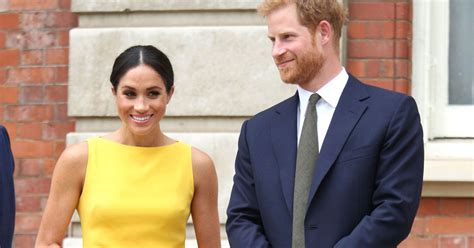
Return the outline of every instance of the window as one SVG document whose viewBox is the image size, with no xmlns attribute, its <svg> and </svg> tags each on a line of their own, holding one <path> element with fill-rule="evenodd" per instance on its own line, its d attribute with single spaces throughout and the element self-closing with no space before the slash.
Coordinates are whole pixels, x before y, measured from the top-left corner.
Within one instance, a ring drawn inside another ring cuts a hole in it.
<svg viewBox="0 0 474 248">
<path fill-rule="evenodd" d="M 473 103 L 474 81 L 474 49 L 472 45 L 474 16 L 474 1 L 468 0 L 444 0 L 436 1 L 414 0 L 413 50 L 413 93 L 416 99 L 421 101 L 423 118 L 427 139 L 468 138 L 474 138 L 474 107 Z"/>
<path fill-rule="evenodd" d="M 412 94 L 416 100 L 421 114 L 425 137 L 425 186 L 423 191 L 425 196 L 449 196 L 474 197 L 473 185 L 474 181 L 474 105 L 473 101 L 474 81 L 474 49 L 472 45 L 474 16 L 474 1 L 468 0 L 438 0 L 434 1 L 420 0 L 413 0 L 413 27 Z"/>
<path fill-rule="evenodd" d="M 450 19 L 449 26 L 449 61 L 449 98 L 448 103 L 451 105 L 474 105 L 474 100 L 473 93 L 474 89 L 473 85 L 474 79 L 474 48 L 472 45 L 472 40 L 474 40 L 474 18 L 472 14 L 474 11 L 474 1 L 468 0 L 451 0 L 449 8 Z"/>
</svg>

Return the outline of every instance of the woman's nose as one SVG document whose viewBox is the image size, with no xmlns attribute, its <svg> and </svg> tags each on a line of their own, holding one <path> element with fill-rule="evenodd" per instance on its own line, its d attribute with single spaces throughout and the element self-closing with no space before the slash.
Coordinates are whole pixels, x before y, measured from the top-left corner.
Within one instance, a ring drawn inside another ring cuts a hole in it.
<svg viewBox="0 0 474 248">
<path fill-rule="evenodd" d="M 147 101 L 143 98 L 141 97 L 139 98 L 138 98 L 134 105 L 134 109 L 139 112 L 143 112 L 147 111 L 149 106 L 148 105 Z"/>
</svg>

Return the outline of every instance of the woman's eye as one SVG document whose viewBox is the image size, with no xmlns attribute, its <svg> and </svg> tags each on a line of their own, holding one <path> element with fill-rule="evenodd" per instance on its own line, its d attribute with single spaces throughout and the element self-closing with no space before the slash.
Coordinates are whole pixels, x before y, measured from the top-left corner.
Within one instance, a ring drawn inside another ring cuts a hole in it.
<svg viewBox="0 0 474 248">
<path fill-rule="evenodd" d="M 160 94 L 160 92 L 156 91 L 151 91 L 148 93 L 149 97 L 157 98 L 155 97 L 158 97 Z"/>
<path fill-rule="evenodd" d="M 122 95 L 124 95 L 129 98 L 132 97 L 134 97 L 135 96 L 135 92 L 131 91 L 126 91 L 122 93 L 124 94 Z"/>
</svg>

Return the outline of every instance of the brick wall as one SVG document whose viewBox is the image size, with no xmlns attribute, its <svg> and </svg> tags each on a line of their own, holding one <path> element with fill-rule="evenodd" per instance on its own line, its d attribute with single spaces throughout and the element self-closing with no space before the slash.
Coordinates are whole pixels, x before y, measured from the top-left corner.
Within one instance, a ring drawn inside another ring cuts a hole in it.
<svg viewBox="0 0 474 248">
<path fill-rule="evenodd" d="M 424 198 L 422 201 L 410 235 L 408 239 L 404 241 L 400 248 L 426 248 L 430 247 L 449 248 L 474 248 L 474 200 L 471 198 Z"/>
<path fill-rule="evenodd" d="M 350 21 L 348 27 L 347 67 L 350 72 L 367 83 L 392 90 L 405 93 L 409 93 L 410 86 L 411 50 L 411 4 L 407 0 L 391 1 L 350 1 L 349 5 Z"/>
<path fill-rule="evenodd" d="M 17 213 L 14 244 L 16 248 L 27 247 L 33 247 L 35 236 L 40 222 L 41 214 L 47 198 L 51 176 L 55 162 L 65 145 L 65 134 L 74 130 L 74 121 L 67 117 L 67 96 L 69 31 L 71 27 L 77 26 L 77 17 L 69 11 L 70 7 L 70 0 L 0 0 L 0 123 L 6 126 L 11 137 L 13 151 L 16 163 L 15 176 L 15 183 L 17 199 Z"/>
<path fill-rule="evenodd" d="M 11 136 L 16 163 L 15 182 L 17 197 L 17 217 L 15 235 L 15 248 L 32 247 L 48 193 L 51 174 L 56 160 L 64 147 L 65 134 L 74 130 L 74 121 L 67 117 L 68 30 L 77 25 L 77 17 L 70 13 L 70 0 L 0 0 L 0 122 L 7 127 Z M 350 20 L 348 28 L 348 43 L 347 66 L 349 71 L 366 82 L 389 89 L 409 94 L 411 85 L 411 2 L 406 0 L 364 0 L 350 0 Z M 412 232 L 409 237 L 400 247 L 422 248 L 427 247 L 451 247 L 474 248 L 474 199 L 452 198 L 423 198 Z"/>
</svg>

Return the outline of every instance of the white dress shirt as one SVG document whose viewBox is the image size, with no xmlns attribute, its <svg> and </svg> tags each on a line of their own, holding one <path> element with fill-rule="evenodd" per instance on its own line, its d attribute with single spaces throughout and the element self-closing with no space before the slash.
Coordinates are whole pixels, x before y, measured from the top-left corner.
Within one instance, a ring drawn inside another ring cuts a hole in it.
<svg viewBox="0 0 474 248">
<path fill-rule="evenodd" d="M 299 144 L 301 132 L 305 117 L 307 107 L 310 96 L 314 93 L 318 93 L 321 98 L 316 104 L 317 118 L 317 126 L 318 136 L 319 152 L 322 146 L 334 112 L 340 98 L 343 90 L 346 85 L 349 77 L 344 67 L 341 72 L 316 92 L 310 92 L 298 86 L 297 87 L 299 98 L 298 116 L 297 123 L 298 144 Z"/>
</svg>

